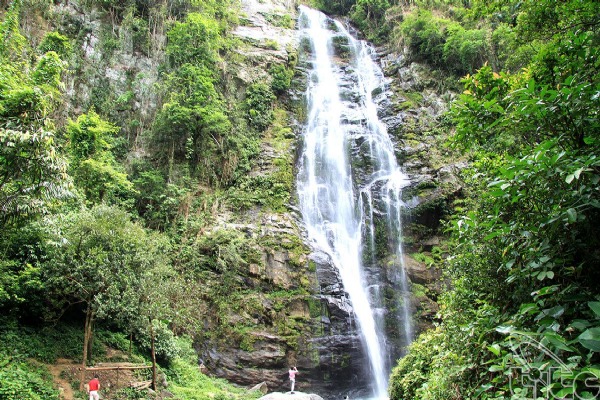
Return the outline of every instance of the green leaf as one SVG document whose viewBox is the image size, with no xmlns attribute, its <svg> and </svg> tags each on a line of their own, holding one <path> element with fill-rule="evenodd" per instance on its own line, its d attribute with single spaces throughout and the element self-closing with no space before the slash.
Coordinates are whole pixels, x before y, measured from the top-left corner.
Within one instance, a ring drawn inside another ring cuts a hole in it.
<svg viewBox="0 0 600 400">
<path fill-rule="evenodd" d="M 494 386 L 490 383 L 487 384 L 485 384 L 478 388 L 475 392 L 476 397 L 477 397 L 482 393 L 488 390 Z"/>
<path fill-rule="evenodd" d="M 558 290 L 558 286 L 556 285 L 551 285 L 553 286 L 548 286 L 540 289 L 537 291 L 532 292 L 532 295 L 535 295 L 542 296 L 556 292 Z"/>
<path fill-rule="evenodd" d="M 582 346 L 586 348 L 595 352 L 600 352 L 600 327 L 597 327 L 588 329 L 581 334 L 577 339 Z"/>
<path fill-rule="evenodd" d="M 565 311 L 564 307 L 560 306 L 556 306 L 544 311 L 547 311 L 547 315 L 552 316 L 550 317 L 556 318 L 560 317 L 564 312 Z"/>
<path fill-rule="evenodd" d="M 542 312 L 537 315 L 535 319 L 537 321 L 541 320 L 546 317 L 551 317 L 552 319 L 556 319 L 560 317 L 564 312 L 565 311 L 564 307 L 560 306 L 556 306 L 551 308 L 542 310 Z"/>
<path fill-rule="evenodd" d="M 485 239 L 486 241 L 501 235 L 504 233 L 501 231 L 495 231 L 491 233 L 484 237 L 484 241 Z"/>
<path fill-rule="evenodd" d="M 566 387 L 557 392 L 558 393 L 553 393 L 553 397 L 558 399 L 567 397 L 568 396 L 573 394 L 574 390 L 574 388 L 572 387 Z"/>
<path fill-rule="evenodd" d="M 502 325 L 497 327 L 496 326 L 496 331 L 500 333 L 506 334 L 511 333 L 514 331 L 514 327 L 512 326 Z"/>
<path fill-rule="evenodd" d="M 577 218 L 577 212 L 574 208 L 570 208 L 567 211 L 568 222 L 572 223 L 576 222 Z"/>
<path fill-rule="evenodd" d="M 590 326 L 590 321 L 586 320 L 576 320 L 571 323 L 570 328 L 576 329 L 577 330 L 582 331 Z"/>
<path fill-rule="evenodd" d="M 588 302 L 588 305 L 592 310 L 595 314 L 597 318 L 600 318 L 600 302 Z"/>
<path fill-rule="evenodd" d="M 496 197 L 501 197 L 505 195 L 506 193 L 506 192 L 500 189 L 496 189 L 491 192 L 490 193 L 491 196 Z"/>
<path fill-rule="evenodd" d="M 565 182 L 570 184 L 573 180 L 574 178 L 574 174 L 570 174 L 566 176 Z"/>
<path fill-rule="evenodd" d="M 561 350 L 568 351 L 572 352 L 574 349 L 566 344 L 566 342 L 564 338 L 563 338 L 559 335 L 553 332 L 546 332 L 544 335 L 547 340 L 553 345 L 557 348 Z"/>
<path fill-rule="evenodd" d="M 488 350 L 494 354 L 494 355 L 499 356 L 500 354 L 500 346 L 496 343 L 491 346 L 488 346 Z"/>
<path fill-rule="evenodd" d="M 593 375 L 597 378 L 600 378 L 600 367 L 596 366 L 592 366 L 588 367 L 585 367 L 581 369 L 581 372 L 585 372 Z"/>
<path fill-rule="evenodd" d="M 525 314 L 534 313 L 539 311 L 539 308 L 537 304 L 535 303 L 524 303 L 526 304 L 522 304 L 519 310 L 520 315 L 521 314 Z"/>
</svg>

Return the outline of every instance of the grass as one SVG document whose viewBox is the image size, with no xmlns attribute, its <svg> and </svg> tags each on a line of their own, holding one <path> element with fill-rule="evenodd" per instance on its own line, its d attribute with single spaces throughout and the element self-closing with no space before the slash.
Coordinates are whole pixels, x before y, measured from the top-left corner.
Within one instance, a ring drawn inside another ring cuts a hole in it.
<svg viewBox="0 0 600 400">
<path fill-rule="evenodd" d="M 258 399 L 262 394 L 259 392 L 251 393 L 244 389 L 234 387 L 225 380 L 211 378 L 201 373 L 196 365 L 192 365 L 181 359 L 176 359 L 168 370 L 167 374 L 170 379 L 169 391 L 175 395 L 175 398 L 183 400 L 204 400 L 208 399 L 221 400 L 227 400 Z"/>
</svg>

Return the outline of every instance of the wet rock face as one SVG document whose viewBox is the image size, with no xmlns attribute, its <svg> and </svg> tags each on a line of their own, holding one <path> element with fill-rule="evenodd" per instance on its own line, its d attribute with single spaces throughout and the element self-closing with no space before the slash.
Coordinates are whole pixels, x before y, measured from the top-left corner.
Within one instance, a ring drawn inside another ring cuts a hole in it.
<svg viewBox="0 0 600 400">
<path fill-rule="evenodd" d="M 240 385 L 251 386 L 264 381 L 269 388 L 273 388 L 285 378 L 287 369 L 285 359 L 287 346 L 283 339 L 274 335 L 256 333 L 256 339 L 253 344 L 252 352 L 234 348 L 226 349 L 212 349 L 204 352 L 206 365 L 210 374 L 223 378 Z"/>
<path fill-rule="evenodd" d="M 221 224 L 241 231 L 261 244 L 261 260 L 248 266 L 248 285 L 262 290 L 261 313 L 255 319 L 263 324 L 245 333 L 248 344 L 242 345 L 228 339 L 226 345 L 217 339 L 197 345 L 209 373 L 249 387 L 264 381 L 270 390 L 289 391 L 288 368 L 295 364 L 300 371 L 296 385 L 299 390 L 334 396 L 356 386 L 367 387 L 364 357 L 353 317 L 353 311 L 337 270 L 326 253 L 309 249 L 303 241 L 306 237 L 301 228 L 301 216 L 290 207 L 291 213 L 269 214 L 260 211 L 246 213 L 244 223 L 236 222 L 240 216 L 223 216 Z M 247 44 L 240 50 L 245 59 L 244 63 L 233 67 L 236 81 L 247 84 L 269 78 L 268 73 L 271 64 L 286 62 L 288 55 L 286 48 L 291 45 L 298 48 L 296 30 L 273 25 L 273 20 L 287 14 L 295 16 L 294 2 L 279 0 L 246 0 L 242 3 L 246 14 L 244 23 L 234 33 Z M 263 157 L 251 174 L 267 174 L 273 169 L 268 165 L 277 159 L 276 149 L 263 146 Z M 290 101 L 304 101 L 302 92 L 290 93 Z M 243 316 L 229 316 L 231 323 L 240 326 L 244 321 Z M 285 299 L 281 301 L 266 296 L 273 292 L 281 292 Z M 339 42 L 339 48 L 342 53 L 346 44 Z M 300 64 L 300 71 L 307 66 Z"/>
<path fill-rule="evenodd" d="M 259 210 L 244 214 L 244 223 L 239 222 L 240 216 L 223 217 L 222 224 L 241 231 L 260 243 L 260 260 L 250 264 L 245 279 L 249 288 L 260 289 L 260 309 L 250 316 L 238 315 L 226 316 L 232 327 L 243 326 L 250 320 L 257 326 L 244 332 L 244 338 L 225 346 L 217 337 L 197 345 L 210 374 L 225 378 L 240 385 L 253 386 L 264 381 L 271 391 L 289 391 L 288 369 L 292 364 L 298 366 L 297 390 L 340 399 L 351 387 L 369 387 L 367 367 L 352 308 L 337 269 L 326 254 L 308 247 L 299 214 L 290 207 L 290 213 L 267 214 Z M 397 150 L 396 154 L 411 178 L 411 186 L 406 188 L 407 232 L 412 235 L 411 223 L 428 224 L 433 230 L 438 224 L 447 196 L 446 188 L 460 185 L 453 167 L 437 166 L 427 157 L 434 145 L 426 138 L 426 131 L 445 108 L 430 80 L 423 78 L 420 67 L 405 63 L 400 55 L 387 54 L 381 60 L 389 74 L 389 84 L 373 93 L 379 115 L 391 134 Z M 236 81 L 242 86 L 262 77 L 267 80 L 270 64 L 286 62 L 288 45 L 303 46 L 295 41 L 295 31 L 272 26 L 269 16 L 295 12 L 280 0 L 247 0 L 245 6 L 248 21 L 234 33 L 249 45 L 243 49 L 244 64 L 237 67 Z M 396 295 L 398 284 L 398 262 L 379 255 L 374 263 L 366 265 L 372 275 L 384 282 L 381 289 L 387 308 L 380 310 L 391 327 L 397 325 L 399 300 Z M 431 287 L 434 294 L 439 273 L 408 255 L 405 263 L 410 280 L 415 284 Z M 352 138 L 352 154 L 356 161 L 356 183 L 364 182 L 372 171 L 373 160 L 361 158 L 367 145 L 358 128 Z M 427 293 L 414 295 L 409 306 L 418 312 L 417 329 L 424 329 L 433 319 L 437 310 L 436 300 Z M 250 174 L 266 174 L 271 170 L 270 165 L 278 156 L 275 148 L 263 147 L 261 161 Z M 357 101 L 357 95 L 352 89 L 356 83 L 348 79 L 341 89 L 342 101 Z M 430 250 L 436 245 L 429 236 L 416 238 L 411 244 Z M 360 114 L 348 113 L 346 122 L 358 127 L 364 122 Z M 390 328 L 387 333 L 396 350 L 402 347 L 394 337 L 401 337 L 399 332 Z M 301 59 L 295 80 L 301 81 L 308 66 Z M 346 44 L 341 40 L 336 46 L 337 56 L 343 61 Z M 268 295 L 274 292 L 285 292 L 288 297 L 282 302 Z M 303 102 L 302 93 L 290 93 L 290 101 Z M 375 215 L 385 210 L 375 200 Z M 391 351 L 392 362 L 402 354 Z M 339 62 L 340 68 L 352 69 Z M 295 241 L 303 242 L 304 250 Z M 276 46 L 266 40 L 276 40 Z M 299 140 L 300 129 L 295 128 Z M 252 10 L 253 4 L 260 8 Z"/>
<path fill-rule="evenodd" d="M 438 309 L 436 300 L 442 289 L 441 272 L 431 261 L 433 252 L 440 253 L 441 239 L 440 225 L 453 201 L 462 195 L 462 183 L 459 177 L 460 171 L 468 166 L 465 162 L 448 161 L 452 158 L 440 147 L 447 132 L 440 131 L 441 117 L 456 94 L 442 89 L 441 76 L 435 76 L 426 66 L 411 62 L 411 57 L 403 52 L 393 52 L 381 47 L 379 51 L 381 65 L 390 82 L 390 94 L 379 100 L 381 116 L 396 145 L 396 155 L 412 183 L 402 191 L 406 209 L 402 216 L 403 230 L 404 266 L 413 287 L 412 307 L 415 311 L 415 321 L 418 332 L 431 327 Z M 427 265 L 422 259 L 429 259 Z"/>
<path fill-rule="evenodd" d="M 353 387 L 368 386 L 364 379 L 367 375 L 364 370 L 366 362 L 353 314 L 353 310 L 343 286 L 339 272 L 330 259 L 328 255 L 320 251 L 316 251 L 310 254 L 311 261 L 315 264 L 319 290 L 318 298 L 320 302 L 321 310 L 320 324 L 317 330 L 313 332 L 313 336 L 304 340 L 302 346 L 310 351 L 301 355 L 297 364 L 306 371 L 303 377 L 312 390 L 322 394 L 329 394 L 340 393 Z"/>
<path fill-rule="evenodd" d="M 369 382 L 363 381 L 367 376 L 361 342 L 353 318 L 353 311 L 343 287 L 339 274 L 327 255 L 321 252 L 314 252 L 307 257 L 314 266 L 316 279 L 314 283 L 313 304 L 318 308 L 316 313 L 310 310 L 305 295 L 287 302 L 284 309 L 277 311 L 273 302 L 264 301 L 265 314 L 274 313 L 274 318 L 290 325 L 302 324 L 302 334 L 298 336 L 295 344 L 289 342 L 289 337 L 267 326 L 268 330 L 247 332 L 250 348 L 241 348 L 236 343 L 228 347 L 220 345 L 205 347 L 212 342 L 203 342 L 198 349 L 210 374 L 224 378 L 239 385 L 252 386 L 264 381 L 270 391 L 289 391 L 287 371 L 291 365 L 296 365 L 300 371 L 296 385 L 298 390 L 314 392 L 326 396 L 333 396 L 356 387 L 368 387 Z M 270 283 L 272 291 L 287 287 L 291 290 L 296 289 L 299 270 L 305 274 L 309 272 L 290 263 L 284 252 L 276 253 L 271 262 L 262 264 L 254 279 Z M 261 224 L 261 231 L 268 231 L 276 228 Z M 232 322 L 242 323 L 241 317 L 233 317 Z M 270 217 L 264 217 L 263 221 L 268 221 Z"/>
<path fill-rule="evenodd" d="M 428 267 L 423 263 L 416 260 L 408 255 L 404 255 L 404 265 L 411 282 L 421 284 L 427 284 L 438 281 L 441 277 L 441 271 L 435 268 Z"/>
<path fill-rule="evenodd" d="M 231 328 L 254 325 L 239 337 L 216 338 L 197 343 L 197 349 L 209 374 L 249 387 L 264 381 L 269 391 L 289 391 L 288 367 L 295 364 L 299 370 L 296 387 L 300 391 L 334 395 L 352 386 L 367 386 L 368 382 L 360 381 L 365 378 L 362 348 L 353 317 L 353 311 L 345 292 L 338 272 L 326 254 L 308 248 L 299 213 L 291 205 L 289 213 L 271 213 L 258 209 L 241 214 L 221 215 L 219 223 L 222 228 L 237 230 L 258 244 L 259 259 L 249 264 L 244 280 L 256 298 L 257 305 L 252 313 L 234 312 L 219 317 L 227 320 Z M 271 79 L 268 72 L 271 65 L 287 61 L 289 46 L 298 47 L 296 30 L 274 25 L 273 21 L 282 19 L 289 14 L 295 18 L 294 2 L 279 0 L 243 0 L 245 19 L 234 33 L 246 44 L 240 49 L 244 61 L 237 65 L 229 65 L 235 80 L 241 87 L 263 79 Z M 261 144 L 261 156 L 249 175 L 254 176 L 272 174 L 274 161 L 281 157 L 278 147 Z M 290 102 L 305 102 L 303 90 L 289 93 Z M 295 87 L 302 89 L 302 70 L 308 66 L 300 61 Z M 298 125 L 292 138 L 299 139 L 300 129 Z M 281 298 L 272 295 L 280 292 Z M 340 52 L 345 47 L 340 42 Z"/>
</svg>

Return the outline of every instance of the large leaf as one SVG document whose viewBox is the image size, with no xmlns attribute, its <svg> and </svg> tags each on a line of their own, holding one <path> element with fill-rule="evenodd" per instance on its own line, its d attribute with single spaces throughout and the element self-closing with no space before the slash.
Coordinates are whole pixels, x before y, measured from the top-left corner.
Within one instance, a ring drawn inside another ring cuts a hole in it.
<svg viewBox="0 0 600 400">
<path fill-rule="evenodd" d="M 577 339 L 583 347 L 584 347 L 595 352 L 600 352 L 600 327 L 597 327 L 588 329 L 581 334 Z"/>
<path fill-rule="evenodd" d="M 588 302 L 588 305 L 592 310 L 595 314 L 597 318 L 600 318 L 600 302 Z"/>
<path fill-rule="evenodd" d="M 558 349 L 566 351 L 574 351 L 574 349 L 566 344 L 566 340 L 564 338 L 557 334 L 553 332 L 546 332 L 544 335 L 547 340 Z"/>
</svg>

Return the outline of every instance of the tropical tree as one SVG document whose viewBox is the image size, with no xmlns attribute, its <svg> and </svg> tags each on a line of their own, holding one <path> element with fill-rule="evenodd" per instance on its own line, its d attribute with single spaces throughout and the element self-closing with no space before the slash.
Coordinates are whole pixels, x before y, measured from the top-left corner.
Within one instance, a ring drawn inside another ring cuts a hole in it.
<svg viewBox="0 0 600 400">
<path fill-rule="evenodd" d="M 71 156 L 70 170 L 78 187 L 82 189 L 87 200 L 93 203 L 99 203 L 106 200 L 112 201 L 122 197 L 126 197 L 133 192 L 133 185 L 128 179 L 121 165 L 117 163 L 112 153 L 114 137 L 119 128 L 99 116 L 93 109 L 89 113 L 80 115 L 76 121 L 69 121 L 66 128 L 70 141 L 69 148 Z"/>
<path fill-rule="evenodd" d="M 45 212 L 49 203 L 52 199 L 69 196 L 69 180 L 66 173 L 66 163 L 58 150 L 54 139 L 55 129 L 49 116 L 60 98 L 60 77 L 66 65 L 54 51 L 45 52 L 33 65 L 28 54 L 27 40 L 19 33 L 19 19 L 20 1 L 15 1 L 11 5 L 0 27 L 0 57 L 3 61 L 0 65 L 0 228 L 10 221 L 33 217 Z"/>
<path fill-rule="evenodd" d="M 94 322 L 97 318 L 106 319 L 125 325 L 139 314 L 141 304 L 147 299 L 151 299 L 152 295 L 147 292 L 141 297 L 143 290 L 147 291 L 152 287 L 146 281 L 154 272 L 165 268 L 164 248 L 166 244 L 160 236 L 150 233 L 139 225 L 133 222 L 127 213 L 115 207 L 100 205 L 90 209 L 85 209 L 70 213 L 63 218 L 58 225 L 61 229 L 55 233 L 54 242 L 58 244 L 53 258 L 46 264 L 45 277 L 51 283 L 55 297 L 63 309 L 76 304 L 83 308 L 85 314 L 83 360 L 82 374 L 87 363 Z"/>
</svg>

